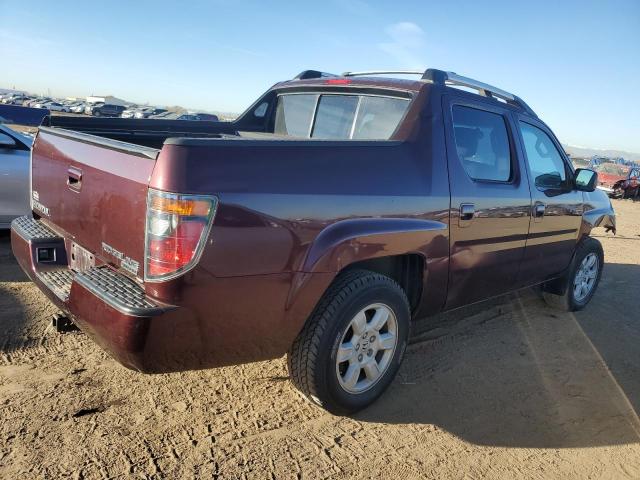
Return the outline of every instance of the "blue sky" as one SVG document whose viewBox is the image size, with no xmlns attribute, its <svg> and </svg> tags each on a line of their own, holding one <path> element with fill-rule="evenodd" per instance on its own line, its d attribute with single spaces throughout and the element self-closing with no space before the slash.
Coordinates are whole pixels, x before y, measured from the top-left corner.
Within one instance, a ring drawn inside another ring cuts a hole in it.
<svg viewBox="0 0 640 480">
<path fill-rule="evenodd" d="M 322 2 L 217 0 L 181 2 L 169 1 L 123 1 L 97 2 L 0 0 L 0 86 L 56 95 L 110 94 L 138 102 L 235 112 L 242 111 L 274 82 L 291 77 L 307 67 L 332 72 L 385 68 L 441 68 L 476 78 L 520 95 L 550 125 L 564 143 L 595 148 L 613 148 L 640 152 L 640 1 L 446 1 L 420 1 L 326 0 Z"/>
</svg>

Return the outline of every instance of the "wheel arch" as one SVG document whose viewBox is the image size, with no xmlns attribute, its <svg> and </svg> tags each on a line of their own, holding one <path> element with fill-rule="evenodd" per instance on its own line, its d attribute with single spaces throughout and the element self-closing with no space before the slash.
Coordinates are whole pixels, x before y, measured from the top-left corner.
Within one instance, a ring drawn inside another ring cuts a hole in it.
<svg viewBox="0 0 640 480">
<path fill-rule="evenodd" d="M 597 190 L 593 192 L 584 192 L 584 209 L 582 215 L 581 227 L 579 241 L 582 241 L 584 237 L 588 236 L 594 228 L 603 227 L 608 231 L 610 230 L 616 233 L 616 223 L 615 212 L 609 199 L 604 192 Z"/>
<path fill-rule="evenodd" d="M 597 242 L 600 246 L 601 251 L 602 249 L 602 245 L 600 241 L 586 234 L 580 237 L 577 243 L 569 264 L 566 269 L 562 273 L 562 275 L 547 281 L 543 285 L 544 291 L 557 295 L 564 295 L 569 285 L 569 281 L 568 276 L 574 266 L 576 260 L 576 256 L 578 252 L 583 246 L 585 242 Z"/>
<path fill-rule="evenodd" d="M 396 281 L 405 291 L 409 299 L 413 316 L 440 310 L 446 298 L 449 252 L 448 224 L 439 221 L 410 218 L 369 218 L 365 219 L 349 219 L 334 223 L 323 230 L 310 246 L 300 271 L 294 272 L 286 306 L 287 314 L 300 330 L 326 291 L 340 274 L 357 269 L 368 270 L 388 276 Z"/>
</svg>

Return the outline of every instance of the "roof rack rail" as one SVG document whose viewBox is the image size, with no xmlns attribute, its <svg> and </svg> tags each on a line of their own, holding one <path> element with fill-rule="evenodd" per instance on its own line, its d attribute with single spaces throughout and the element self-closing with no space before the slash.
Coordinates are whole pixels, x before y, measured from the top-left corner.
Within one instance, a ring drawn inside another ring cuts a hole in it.
<svg viewBox="0 0 640 480">
<path fill-rule="evenodd" d="M 446 85 L 463 86 L 477 90 L 479 94 L 488 97 L 499 98 L 504 100 L 508 103 L 519 107 L 532 116 L 537 117 L 534 111 L 521 99 L 517 96 L 498 88 L 480 81 L 459 75 L 453 72 L 449 72 L 430 68 L 425 71 L 413 70 L 383 70 L 352 72 L 344 72 L 342 76 L 360 76 L 390 74 L 417 75 L 421 75 L 422 80 L 426 80 L 439 85 Z"/>
<path fill-rule="evenodd" d="M 521 99 L 517 96 L 506 91 L 480 81 L 459 75 L 453 72 L 447 72 L 435 69 L 427 69 L 423 74 L 422 79 L 430 81 L 436 84 L 445 85 L 450 85 L 468 87 L 477 90 L 479 94 L 487 97 L 500 98 L 510 104 L 518 107 L 522 109 L 531 116 L 537 117 L 534 111 Z"/>
<path fill-rule="evenodd" d="M 346 77 L 351 76 L 366 76 L 371 75 L 392 74 L 401 74 L 410 75 L 414 74 L 419 75 L 423 75 L 425 71 L 407 70 L 377 70 L 373 71 L 369 71 L 345 72 L 341 75 Z"/>
<path fill-rule="evenodd" d="M 304 70 L 292 79 L 294 80 L 298 80 L 313 79 L 329 77 L 337 77 L 338 75 L 333 74 L 325 72 L 314 70 Z"/>
</svg>

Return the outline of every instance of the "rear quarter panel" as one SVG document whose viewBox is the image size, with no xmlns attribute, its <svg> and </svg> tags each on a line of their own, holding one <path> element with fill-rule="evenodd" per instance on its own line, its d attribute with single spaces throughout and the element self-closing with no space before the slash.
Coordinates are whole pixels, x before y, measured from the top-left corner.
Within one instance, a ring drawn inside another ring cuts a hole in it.
<svg viewBox="0 0 640 480">
<path fill-rule="evenodd" d="M 169 283 L 150 286 L 152 293 L 167 301 L 176 301 L 179 295 L 188 296 L 190 276 L 207 274 L 214 278 L 241 277 L 263 275 L 292 275 L 286 283 L 288 294 L 275 300 L 284 311 L 295 311 L 296 298 L 305 298 L 304 286 L 309 275 L 328 274 L 329 281 L 341 269 L 354 262 L 370 258 L 416 252 L 424 257 L 427 282 L 421 312 L 436 311 L 442 307 L 446 296 L 449 247 L 448 233 L 450 200 L 441 113 L 427 111 L 414 119 L 413 130 L 404 141 L 348 141 L 208 140 L 185 142 L 168 142 L 161 152 L 150 182 L 151 187 L 168 191 L 218 195 L 220 202 L 210 237 L 198 266 L 183 278 L 179 290 Z M 312 309 L 322 292 L 310 303 Z M 299 313 L 304 320 L 310 311 Z M 291 320 L 299 326 L 300 319 Z"/>
</svg>

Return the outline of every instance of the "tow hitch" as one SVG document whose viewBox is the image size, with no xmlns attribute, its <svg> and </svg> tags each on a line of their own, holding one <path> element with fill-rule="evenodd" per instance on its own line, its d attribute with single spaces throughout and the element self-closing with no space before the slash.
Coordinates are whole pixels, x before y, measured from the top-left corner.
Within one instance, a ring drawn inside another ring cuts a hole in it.
<svg viewBox="0 0 640 480">
<path fill-rule="evenodd" d="M 60 312 L 53 315 L 52 320 L 52 325 L 58 333 L 65 333 L 80 330 L 64 313 Z"/>
</svg>

